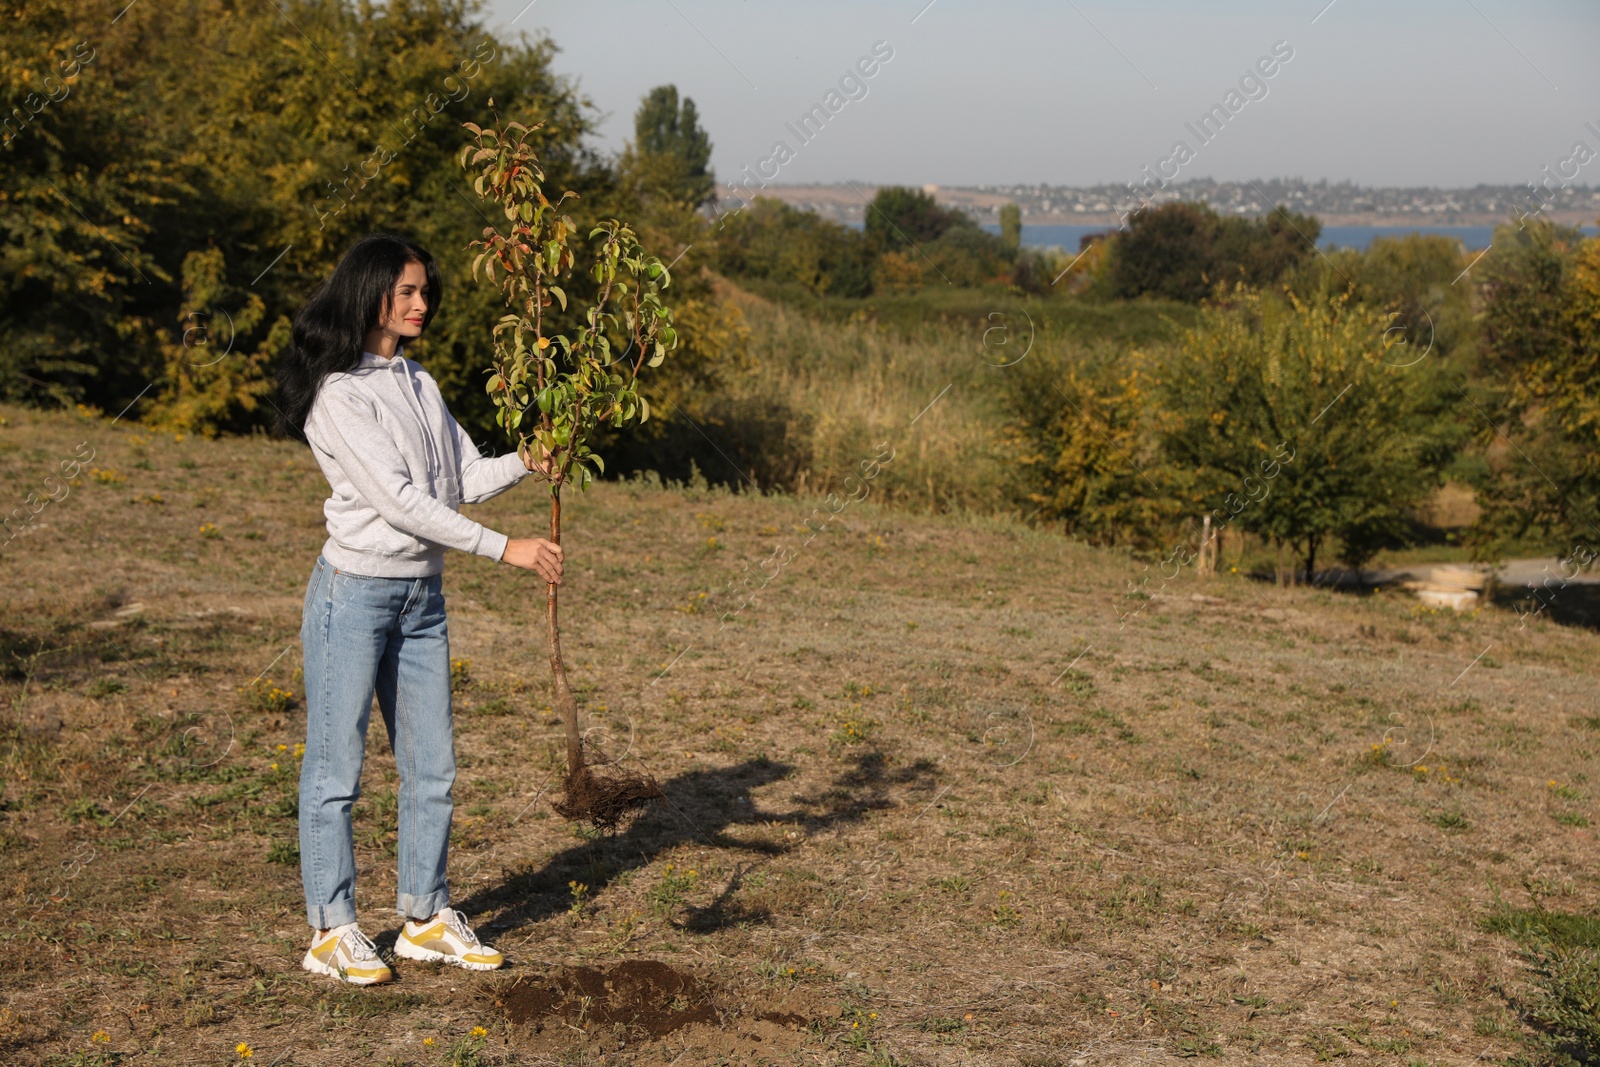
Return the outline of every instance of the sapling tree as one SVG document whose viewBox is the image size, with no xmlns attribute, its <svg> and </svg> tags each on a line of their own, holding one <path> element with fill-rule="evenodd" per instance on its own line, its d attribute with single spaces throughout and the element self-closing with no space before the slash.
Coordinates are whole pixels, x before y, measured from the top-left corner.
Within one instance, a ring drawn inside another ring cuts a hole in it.
<svg viewBox="0 0 1600 1067">
<path fill-rule="evenodd" d="M 640 372 L 660 365 L 677 343 L 671 312 L 660 296 L 671 280 L 667 267 L 644 250 L 631 227 L 613 218 L 593 226 L 586 243 L 577 239 L 579 225 L 562 209 L 577 196 L 569 191 L 550 201 L 543 189 L 545 176 L 530 139 L 538 127 L 498 121 L 493 128 L 464 124 L 473 137 L 459 157 L 479 197 L 500 206 L 510 231 L 491 226 L 468 247 L 479 250 L 472 272 L 499 286 L 509 310 L 493 327 L 493 360 L 487 383 L 498 423 L 516 443 L 521 455 L 538 457 L 549 480 L 550 540 L 561 544 L 562 486 L 571 480 L 582 491 L 605 466 L 590 444 L 600 426 L 619 428 L 647 420 L 651 409 L 639 390 Z M 557 586 L 547 585 L 546 612 L 555 708 L 565 721 L 567 774 L 559 813 L 609 827 L 632 809 L 662 796 L 653 778 L 612 768 L 600 777 L 586 761 L 575 701 L 568 683 L 560 646 Z M 593 294 L 585 300 L 574 299 L 568 287 Z"/>
</svg>

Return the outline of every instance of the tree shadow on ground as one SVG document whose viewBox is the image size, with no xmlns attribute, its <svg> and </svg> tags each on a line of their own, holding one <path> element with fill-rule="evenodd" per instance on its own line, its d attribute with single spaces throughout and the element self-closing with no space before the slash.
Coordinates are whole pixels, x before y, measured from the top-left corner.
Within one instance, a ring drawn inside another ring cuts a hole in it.
<svg viewBox="0 0 1600 1067">
<path fill-rule="evenodd" d="M 724 768 L 689 771 L 661 784 L 667 800 L 644 811 L 623 831 L 559 851 L 539 868 L 512 873 L 500 884 L 485 888 L 453 905 L 469 915 L 493 915 L 483 928 L 505 935 L 567 911 L 573 902 L 572 882 L 583 883 L 592 897 L 623 873 L 648 865 L 656 855 L 682 844 L 696 843 L 763 857 L 782 855 L 792 847 L 787 839 L 743 838 L 728 833 L 733 826 L 771 824 L 798 826 L 805 835 L 860 821 L 870 812 L 895 806 L 889 791 L 892 786 L 923 786 L 930 782 L 934 764 L 924 759 L 894 769 L 882 752 L 862 752 L 820 793 L 793 795 L 794 809 L 787 811 L 761 810 L 752 794 L 756 789 L 791 776 L 793 765 L 760 757 Z M 761 921 L 765 916 L 743 910 L 734 901 L 746 868 L 741 863 L 720 895 L 707 907 L 690 909 L 686 929 L 705 934 L 738 922 Z"/>
</svg>

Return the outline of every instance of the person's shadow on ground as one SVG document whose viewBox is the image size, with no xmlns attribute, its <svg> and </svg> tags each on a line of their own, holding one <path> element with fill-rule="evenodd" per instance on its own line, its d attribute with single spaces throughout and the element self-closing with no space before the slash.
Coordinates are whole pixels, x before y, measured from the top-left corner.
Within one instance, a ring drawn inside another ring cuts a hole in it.
<svg viewBox="0 0 1600 1067">
<path fill-rule="evenodd" d="M 647 865 L 655 855 L 681 844 L 696 843 L 766 856 L 781 855 L 792 847 L 788 839 L 742 839 L 727 832 L 731 825 L 772 824 L 796 826 L 807 834 L 860 820 L 869 812 L 893 806 L 890 786 L 931 787 L 933 763 L 924 760 L 891 770 L 882 752 L 861 753 L 820 795 L 795 795 L 796 809 L 785 812 L 761 811 L 751 794 L 757 789 L 790 776 L 793 766 L 761 757 L 725 768 L 689 771 L 661 784 L 667 799 L 636 817 L 625 831 L 568 848 L 552 856 L 542 867 L 513 874 L 502 883 L 481 890 L 453 905 L 468 915 L 493 916 L 482 928 L 504 936 L 568 910 L 574 899 L 570 883 L 581 883 L 592 897 L 621 874 Z M 732 900 L 742 881 L 742 868 L 713 903 L 703 908 L 690 908 L 686 929 L 706 934 L 736 922 L 760 921 L 761 916 L 744 912 Z"/>
</svg>

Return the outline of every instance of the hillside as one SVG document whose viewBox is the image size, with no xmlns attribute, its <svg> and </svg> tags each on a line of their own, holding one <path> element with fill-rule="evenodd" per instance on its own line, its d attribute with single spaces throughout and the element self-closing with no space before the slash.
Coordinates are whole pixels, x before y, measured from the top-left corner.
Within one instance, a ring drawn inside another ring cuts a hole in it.
<svg viewBox="0 0 1600 1067">
<path fill-rule="evenodd" d="M 304 447 L 263 438 L 177 439 L 101 418 L 3 409 L 0 475 L 17 508 L 65 460 L 94 453 L 67 491 L 4 548 L 5 847 L 0 870 L 12 916 L 0 1014 L 0 1059 L 9 1064 L 227 1064 L 245 1043 L 255 1063 L 1117 1063 L 1210 1055 L 1259 1064 L 1374 1055 L 1428 1062 L 1498 1062 L 1519 1052 L 1529 973 L 1515 941 L 1485 928 L 1537 903 L 1567 914 L 1596 907 L 1594 633 L 1493 608 L 1466 616 L 1420 610 L 1406 594 L 1281 590 L 1234 575 L 1150 581 L 1151 600 L 1123 597 L 1140 565 L 1024 526 L 850 504 L 807 545 L 795 532 L 821 500 L 608 482 L 568 505 L 567 644 L 589 725 L 665 784 L 670 801 L 613 838 L 562 823 L 545 801 L 560 761 L 559 727 L 548 712 L 540 589 L 519 571 L 455 555 L 446 573 L 457 678 L 458 783 L 451 879 L 456 902 L 513 963 L 490 976 L 403 966 L 393 987 L 352 991 L 298 969 L 306 935 L 295 844 L 300 600 L 321 539 L 322 480 Z M 396 771 L 376 722 L 356 825 L 364 917 L 382 945 L 391 942 Z M 509 533 L 538 531 L 540 495 L 530 482 L 473 513 Z M 741 608 L 726 586 L 759 573 L 770 581 Z"/>
</svg>

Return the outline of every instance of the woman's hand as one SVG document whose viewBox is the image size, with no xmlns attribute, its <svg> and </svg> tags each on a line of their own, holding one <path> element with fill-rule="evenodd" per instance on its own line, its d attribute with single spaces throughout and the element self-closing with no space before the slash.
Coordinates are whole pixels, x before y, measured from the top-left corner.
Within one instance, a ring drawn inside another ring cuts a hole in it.
<svg viewBox="0 0 1600 1067">
<path fill-rule="evenodd" d="M 543 458 L 539 460 L 534 460 L 531 448 L 524 447 L 521 451 L 521 458 L 527 470 L 540 474 L 553 483 L 559 484 L 563 477 L 560 467 L 560 456 L 563 449 L 559 448 L 552 452 L 546 449 L 540 443 L 539 448 Z"/>
<path fill-rule="evenodd" d="M 563 554 L 561 547 L 543 538 L 508 539 L 501 561 L 518 568 L 535 571 L 551 584 L 559 584 L 562 576 Z"/>
</svg>

